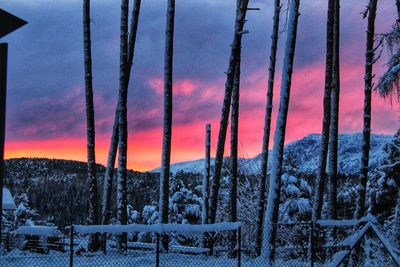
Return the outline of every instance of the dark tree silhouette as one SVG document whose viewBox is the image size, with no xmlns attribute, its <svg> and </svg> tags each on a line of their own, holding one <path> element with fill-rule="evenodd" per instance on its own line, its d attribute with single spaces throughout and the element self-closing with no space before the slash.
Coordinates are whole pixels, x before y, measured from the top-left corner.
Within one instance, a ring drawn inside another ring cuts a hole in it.
<svg viewBox="0 0 400 267">
<path fill-rule="evenodd" d="M 164 109 L 163 132 L 162 157 L 160 179 L 159 209 L 159 223 L 168 223 L 169 192 L 170 159 L 171 151 L 172 120 L 172 97 L 173 93 L 172 89 L 173 77 L 173 46 L 174 28 L 175 6 L 175 0 L 168 0 L 167 14 L 166 19 L 166 32 L 164 74 Z M 168 237 L 164 235 L 162 244 L 163 242 L 164 249 L 168 250 Z"/>
<path fill-rule="evenodd" d="M 334 15 L 334 26 L 333 33 L 334 37 L 333 50 L 333 61 L 332 84 L 331 103 L 330 128 L 328 162 L 329 162 L 328 173 L 328 219 L 336 219 L 337 215 L 337 192 L 338 148 L 339 105 L 340 85 L 340 68 L 339 64 L 340 42 L 340 0 L 335 0 Z"/>
<path fill-rule="evenodd" d="M 89 190 L 89 208 L 88 223 L 94 225 L 98 224 L 98 199 L 97 186 L 96 171 L 95 148 L 95 123 L 94 110 L 93 97 L 92 74 L 91 38 L 90 21 L 90 0 L 83 0 L 83 27 L 84 49 L 84 58 L 85 80 L 86 113 L 87 127 L 87 159 Z M 88 247 L 90 251 L 96 251 L 99 247 L 98 235 L 95 234 L 90 236 L 89 241 L 89 245 Z"/>
<path fill-rule="evenodd" d="M 333 64 L 333 40 L 334 16 L 334 12 L 335 0 L 329 0 L 328 4 L 327 19 L 326 49 L 325 85 L 323 105 L 324 109 L 322 127 L 321 143 L 318 168 L 314 198 L 312 217 L 312 220 L 315 221 L 319 219 L 321 215 L 324 188 L 326 172 L 327 158 L 329 138 L 330 119 L 331 109 L 332 76 Z"/>
<path fill-rule="evenodd" d="M 377 0 L 370 0 L 367 10 L 364 14 L 365 18 L 368 14 L 368 20 L 366 44 L 366 50 L 365 77 L 364 75 L 365 86 L 364 91 L 365 95 L 364 100 L 363 131 L 362 150 L 360 171 L 358 191 L 356 204 L 356 208 L 354 216 L 357 219 L 361 218 L 364 214 L 365 208 L 366 188 L 367 184 L 368 174 L 369 154 L 370 146 L 371 118 L 371 98 L 373 74 L 374 55 L 375 49 L 374 45 L 375 37 L 375 21 L 377 9 Z"/>
<path fill-rule="evenodd" d="M 241 43 L 247 10 L 249 0 L 237 0 L 237 6 L 234 37 L 231 47 L 231 53 L 227 73 L 227 77 L 225 85 L 225 93 L 223 103 L 218 139 L 215 163 L 215 168 L 212 186 L 212 192 L 210 208 L 210 223 L 215 223 L 216 219 L 216 214 L 218 203 L 218 197 L 220 185 L 220 181 L 223 162 L 224 150 L 229 117 L 232 94 L 235 73 L 235 69 L 238 59 L 239 59 Z"/>
</svg>

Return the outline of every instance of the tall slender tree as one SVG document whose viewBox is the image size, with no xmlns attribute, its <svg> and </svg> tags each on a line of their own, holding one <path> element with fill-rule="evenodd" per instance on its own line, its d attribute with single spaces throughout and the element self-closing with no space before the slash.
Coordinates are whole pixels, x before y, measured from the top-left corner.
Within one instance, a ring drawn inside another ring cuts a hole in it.
<svg viewBox="0 0 400 267">
<path fill-rule="evenodd" d="M 212 192 L 210 208 L 210 223 L 215 223 L 218 203 L 218 199 L 223 160 L 225 143 L 228 124 L 234 79 L 235 75 L 235 69 L 240 53 L 240 51 L 242 36 L 245 33 L 244 28 L 245 21 L 249 0 L 237 0 L 237 6 L 234 37 L 231 47 L 231 53 L 227 73 L 227 77 L 225 85 L 225 93 L 223 103 L 218 139 L 215 163 L 215 168 L 212 186 Z"/>
<path fill-rule="evenodd" d="M 333 48 L 333 62 L 331 104 L 330 125 L 329 148 L 329 156 L 328 163 L 329 161 L 328 174 L 328 219 L 336 219 L 337 215 L 337 180 L 338 158 L 338 138 L 339 116 L 339 106 L 340 84 L 340 67 L 339 65 L 340 61 L 339 57 L 340 49 L 340 0 L 335 0 L 334 15 L 334 26 L 333 33 L 334 37 Z"/>
<path fill-rule="evenodd" d="M 202 188 L 202 224 L 208 224 L 209 222 L 209 193 L 210 173 L 211 169 L 210 167 L 211 145 L 211 124 L 206 124 L 205 131 L 205 160 L 203 177 Z M 208 233 L 204 233 L 203 236 L 203 247 L 208 247 L 210 242 L 210 236 Z"/>
<path fill-rule="evenodd" d="M 108 224 L 110 219 L 111 211 L 111 203 L 112 187 L 115 163 L 118 146 L 119 131 L 118 118 L 118 104 L 120 100 L 118 99 L 117 107 L 116 109 L 113 127 L 108 156 L 107 165 L 105 173 L 104 182 L 102 204 L 102 224 Z M 129 38 L 128 51 L 127 74 L 126 89 L 127 91 L 130 79 L 131 69 L 133 61 L 138 26 L 140 10 L 141 0 L 135 0 L 132 12 L 132 21 L 131 19 Z M 121 96 L 119 94 L 119 99 Z"/>
<path fill-rule="evenodd" d="M 230 222 L 237 222 L 237 218 L 238 182 L 238 136 L 239 114 L 240 83 L 241 56 L 239 55 L 238 61 L 237 61 L 235 69 L 235 75 L 232 94 L 232 102 L 231 123 L 230 158 L 231 162 L 230 167 L 231 167 L 230 172 Z M 232 258 L 236 256 L 235 246 L 236 248 L 236 234 L 234 231 L 231 235 L 230 249 L 229 253 Z"/>
<path fill-rule="evenodd" d="M 396 2 L 397 11 L 398 15 L 398 20 L 400 23 L 400 0 L 395 0 Z"/>
<path fill-rule="evenodd" d="M 202 208 L 202 224 L 208 224 L 209 204 L 209 192 L 210 170 L 210 158 L 211 152 L 210 154 L 211 148 L 210 142 L 211 140 L 211 124 L 206 124 L 205 147 L 205 161 L 203 177 L 202 190 L 203 199 Z"/>
<path fill-rule="evenodd" d="M 273 25 L 273 29 L 271 37 L 271 46 L 269 68 L 268 86 L 267 97 L 266 111 L 264 121 L 264 129 L 262 147 L 261 179 L 260 189 L 259 193 L 258 212 L 257 224 L 256 245 L 256 249 L 257 255 L 260 255 L 261 251 L 263 232 L 263 226 L 265 209 L 266 193 L 268 186 L 267 186 L 269 146 L 270 135 L 271 127 L 271 121 L 273 102 L 273 91 L 275 75 L 276 58 L 279 33 L 279 27 L 280 15 L 281 7 L 280 0 L 275 0 L 274 9 Z"/>
<path fill-rule="evenodd" d="M 322 128 L 321 143 L 319 155 L 319 161 L 314 198 L 312 220 L 315 221 L 319 219 L 321 215 L 324 188 L 326 172 L 327 158 L 329 138 L 330 119 L 331 109 L 332 76 L 333 62 L 333 43 L 334 13 L 335 0 L 328 0 L 327 22 L 326 45 L 326 55 L 325 78 L 325 84 L 323 104 L 324 111 L 323 116 Z"/>
<path fill-rule="evenodd" d="M 364 17 L 368 16 L 368 20 L 366 44 L 366 58 L 364 82 L 365 82 L 364 93 L 364 104 L 363 127 L 363 131 L 362 150 L 360 171 L 358 191 L 356 204 L 356 208 L 354 216 L 357 219 L 361 218 L 364 214 L 365 208 L 366 188 L 367 184 L 368 174 L 369 154 L 370 146 L 371 118 L 371 98 L 373 74 L 373 65 L 375 60 L 374 55 L 375 49 L 374 45 L 375 35 L 375 22 L 377 7 L 377 0 L 370 0 L 369 4 L 365 13 L 364 12 Z"/>
<path fill-rule="evenodd" d="M 263 257 L 267 260 L 267 265 L 271 265 L 274 259 L 275 245 L 275 241 L 279 211 L 280 190 L 282 170 L 284 146 L 285 134 L 290 95 L 291 84 L 295 51 L 300 0 L 291 0 L 290 7 L 286 43 L 281 85 L 280 102 L 274 138 L 274 142 L 272 164 L 267 206 L 265 220 L 264 241 Z"/>
<path fill-rule="evenodd" d="M 87 127 L 87 156 L 88 160 L 87 164 L 88 170 L 89 194 L 89 212 L 88 223 L 94 225 L 98 224 L 98 199 L 97 184 L 96 171 L 95 148 L 95 123 L 94 110 L 93 97 L 92 74 L 91 38 L 90 19 L 90 0 L 83 0 L 83 27 L 84 49 L 84 58 L 85 80 L 86 113 Z M 91 235 L 89 241 L 89 251 L 96 251 L 99 247 L 98 235 Z"/>
<path fill-rule="evenodd" d="M 159 204 L 159 223 L 168 223 L 169 192 L 170 159 L 171 152 L 172 110 L 172 99 L 173 89 L 172 85 L 173 81 L 173 46 L 174 28 L 175 6 L 175 0 L 168 0 L 167 14 L 166 19 L 166 30 L 165 53 L 164 78 L 164 112 L 163 133 L 162 156 L 160 179 Z M 163 236 L 163 245 L 164 249 L 168 250 L 168 240 L 167 236 Z"/>
<path fill-rule="evenodd" d="M 118 164 L 117 187 L 117 223 L 123 225 L 127 224 L 127 194 L 126 190 L 127 180 L 126 182 L 127 175 L 127 171 L 126 167 L 127 163 L 127 142 L 128 138 L 127 125 L 127 78 L 128 40 L 128 16 L 129 0 L 121 0 L 121 12 L 120 35 L 120 66 L 119 89 L 119 94 L 120 96 L 118 105 L 119 145 Z M 127 249 L 127 234 L 123 233 L 118 236 L 117 246 L 120 253 L 126 253 Z"/>
</svg>

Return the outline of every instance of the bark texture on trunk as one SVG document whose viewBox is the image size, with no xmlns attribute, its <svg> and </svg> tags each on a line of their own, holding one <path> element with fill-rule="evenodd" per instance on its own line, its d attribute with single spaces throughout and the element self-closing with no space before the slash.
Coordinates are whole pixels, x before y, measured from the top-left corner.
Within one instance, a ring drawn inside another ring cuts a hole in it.
<svg viewBox="0 0 400 267">
<path fill-rule="evenodd" d="M 319 162 L 314 197 L 312 220 L 316 221 L 320 219 L 323 202 L 323 198 L 325 182 L 327 159 L 329 136 L 331 105 L 332 80 L 333 58 L 333 38 L 334 16 L 334 12 L 335 0 L 329 0 L 328 4 L 327 21 L 326 50 L 325 84 L 323 105 L 324 109 L 322 126 L 321 145 L 320 143 Z"/>
<path fill-rule="evenodd" d="M 105 174 L 104 181 L 102 204 L 102 224 L 108 224 L 111 216 L 111 200 L 113 179 L 115 163 L 118 146 L 119 131 L 118 118 L 118 109 L 117 107 L 115 114 L 112 133 L 109 150 L 106 170 Z M 132 14 L 132 18 L 130 26 L 129 42 L 128 49 L 127 77 L 126 85 L 128 88 L 129 84 L 132 64 L 133 62 L 135 45 L 140 12 L 141 0 L 135 0 L 133 9 Z M 119 99 L 117 105 L 118 107 Z"/>
<path fill-rule="evenodd" d="M 175 5 L 175 0 L 168 0 L 167 14 L 166 19 L 166 31 L 165 54 L 164 77 L 164 111 L 163 132 L 162 157 L 160 179 L 159 204 L 159 223 L 168 223 L 169 192 L 170 165 L 172 126 L 172 99 L 173 93 L 172 89 L 173 77 L 173 47 L 174 27 Z M 168 238 L 164 235 L 162 244 L 165 250 L 168 250 Z"/>
<path fill-rule="evenodd" d="M 211 152 L 210 154 L 211 148 L 210 142 L 211 140 L 211 124 L 206 124 L 205 147 L 205 163 L 203 176 L 202 191 L 203 198 L 202 209 L 202 224 L 208 224 L 209 204 L 209 192 L 210 170 L 210 158 Z"/>
<path fill-rule="evenodd" d="M 98 224 L 98 202 L 97 183 L 96 172 L 95 149 L 95 123 L 93 97 L 92 74 L 91 38 L 90 21 L 90 0 L 83 0 L 83 20 L 84 54 L 85 84 L 86 109 L 87 129 L 87 155 L 88 163 L 87 161 L 89 188 L 89 209 L 88 224 L 94 225 Z M 96 251 L 99 247 L 98 235 L 91 235 L 89 239 L 89 245 L 88 247 L 90 251 Z"/>
<path fill-rule="evenodd" d="M 328 174 L 329 179 L 328 182 L 328 219 L 336 219 L 337 215 L 337 180 L 338 158 L 338 138 L 339 116 L 339 106 L 340 84 L 340 50 L 339 52 L 340 44 L 340 0 L 335 0 L 334 19 L 334 27 L 333 62 L 332 82 L 331 105 L 329 147 L 329 156 L 328 163 L 329 161 Z"/>
<path fill-rule="evenodd" d="M 296 43 L 297 30 L 300 0 L 292 0 L 290 3 L 290 9 L 289 14 L 287 36 L 286 40 L 284 61 L 282 73 L 282 78 L 279 109 L 274 137 L 274 142 L 271 174 L 268 195 L 268 199 L 265 219 L 264 242 L 263 256 L 265 259 L 268 266 L 274 261 L 275 247 L 275 242 L 279 210 L 280 191 L 283 159 L 285 134 L 290 95 L 291 82 Z"/>
<path fill-rule="evenodd" d="M 231 168 L 230 172 L 231 176 L 230 191 L 230 209 L 231 207 L 230 221 L 235 222 L 237 221 L 237 197 L 238 175 L 238 130 L 239 108 L 239 100 L 240 94 L 239 90 L 240 84 L 240 55 L 239 59 L 236 65 L 235 70 L 235 78 L 233 87 L 232 100 L 231 126 L 231 137 L 230 148 L 231 152 L 230 156 L 231 162 Z"/>
<path fill-rule="evenodd" d="M 263 239 L 263 227 L 265 210 L 266 194 L 268 189 L 267 180 L 269 148 L 269 144 L 271 127 L 271 120 L 273 104 L 273 91 L 275 75 L 276 58 L 277 50 L 277 46 L 279 35 L 279 27 L 280 15 L 281 7 L 280 0 L 275 0 L 274 10 L 273 25 L 273 30 L 271 38 L 271 46 L 269 68 L 268 86 L 267 97 L 266 111 L 264 121 L 264 127 L 262 149 L 261 178 L 259 195 L 258 212 L 257 224 L 256 245 L 256 251 L 257 255 L 261 255 L 261 250 Z"/>
<path fill-rule="evenodd" d="M 241 57 L 239 54 L 239 58 L 236 64 L 235 71 L 235 75 L 232 94 L 232 101 L 231 124 L 230 156 L 231 163 L 230 176 L 230 222 L 236 222 L 238 217 L 237 213 L 238 185 L 238 136 L 239 114 L 240 83 L 240 77 Z M 231 235 L 231 239 L 229 251 L 229 257 L 236 257 L 236 251 L 235 249 L 237 241 L 236 233 L 232 231 Z"/>
<path fill-rule="evenodd" d="M 239 57 L 242 37 L 249 0 L 237 0 L 237 6 L 234 38 L 231 47 L 231 54 L 228 66 L 227 75 L 227 79 L 225 85 L 225 94 L 223 102 L 217 147 L 215 162 L 215 168 L 212 186 L 212 192 L 210 208 L 210 223 L 215 223 L 218 204 L 218 199 L 223 160 L 225 143 L 229 117 L 232 93 L 235 74 L 235 68 Z"/>
<path fill-rule="evenodd" d="M 128 37 L 128 14 L 129 0 L 121 0 L 121 13 L 120 36 L 120 67 L 119 90 L 119 95 L 120 95 L 118 107 L 119 142 L 118 166 L 117 185 L 117 220 L 118 224 L 125 225 L 127 224 L 127 193 L 126 189 L 127 181 L 126 182 L 127 174 L 126 166 L 127 162 L 127 141 L 128 137 L 127 126 L 127 71 Z M 127 234 L 123 233 L 118 236 L 118 241 L 117 243 L 118 251 L 125 254 L 127 250 Z"/>
<path fill-rule="evenodd" d="M 367 31 L 366 50 L 365 57 L 366 55 L 365 74 L 364 79 L 365 83 L 364 92 L 365 95 L 364 100 L 363 131 L 362 150 L 361 161 L 358 190 L 355 214 L 354 213 L 354 218 L 358 219 L 363 217 L 365 209 L 366 189 L 367 183 L 369 158 L 370 144 L 371 120 L 371 98 L 373 74 L 374 52 L 375 26 L 375 22 L 377 7 L 377 0 L 370 0 L 368 8 L 368 22 Z"/>
</svg>

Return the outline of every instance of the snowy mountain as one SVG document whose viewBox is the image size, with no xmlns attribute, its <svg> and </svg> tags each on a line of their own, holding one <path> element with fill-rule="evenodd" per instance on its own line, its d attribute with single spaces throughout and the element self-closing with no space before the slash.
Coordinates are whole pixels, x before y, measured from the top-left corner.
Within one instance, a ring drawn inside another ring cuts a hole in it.
<svg viewBox="0 0 400 267">
<path fill-rule="evenodd" d="M 290 143 L 285 146 L 285 154 L 290 153 L 297 157 L 297 163 L 300 171 L 307 173 L 313 173 L 317 168 L 319 159 L 320 139 L 320 134 L 311 134 L 301 139 Z M 350 134 L 339 134 L 339 172 L 348 175 L 356 175 L 359 171 L 362 142 L 362 133 L 354 133 Z M 383 156 L 381 149 L 383 145 L 391 140 L 393 136 L 378 134 L 373 134 L 371 137 L 370 164 L 370 168 L 375 168 L 379 163 Z M 174 173 L 181 171 L 202 173 L 204 168 L 204 159 L 199 159 L 199 160 L 176 163 L 171 165 L 171 172 Z M 241 171 L 250 174 L 255 174 L 259 172 L 261 163 L 261 154 L 253 158 L 239 160 L 239 164 Z M 214 158 L 210 161 L 212 170 L 214 166 Z M 159 172 L 159 169 L 155 169 L 151 172 Z M 269 161 L 271 158 L 272 150 L 270 153 Z"/>
</svg>

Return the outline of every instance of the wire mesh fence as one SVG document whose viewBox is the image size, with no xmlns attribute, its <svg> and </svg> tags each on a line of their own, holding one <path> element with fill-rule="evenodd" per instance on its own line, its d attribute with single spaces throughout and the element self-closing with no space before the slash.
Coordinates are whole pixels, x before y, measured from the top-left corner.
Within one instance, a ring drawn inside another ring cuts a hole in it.
<svg viewBox="0 0 400 267">
<path fill-rule="evenodd" d="M 221 223 L 207 226 L 201 225 L 141 225 L 113 226 L 76 226 L 68 228 L 61 236 L 19 235 L 13 235 L 7 240 L 3 239 L 3 250 L 0 257 L 0 266 L 50 266 L 133 266 L 137 267 L 146 266 L 197 266 L 201 267 L 214 266 L 268 266 L 264 257 L 256 254 L 255 249 L 242 233 L 240 223 Z M 393 250 L 387 249 L 379 232 L 378 226 L 370 223 L 350 220 L 348 221 L 334 221 L 302 222 L 291 224 L 277 224 L 277 231 L 273 266 L 368 266 L 372 265 L 381 266 L 400 266 L 393 255 Z M 89 251 L 89 242 L 91 234 L 99 237 L 99 249 L 94 252 Z M 121 236 L 127 238 L 126 247 L 120 242 Z M 264 249 L 268 244 L 263 244 Z"/>
</svg>

